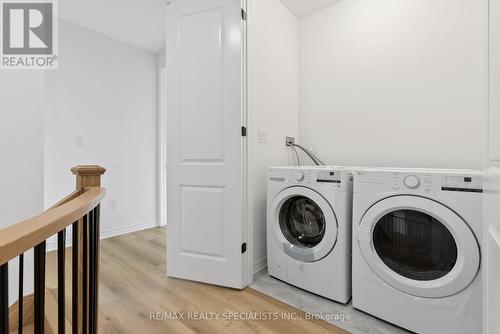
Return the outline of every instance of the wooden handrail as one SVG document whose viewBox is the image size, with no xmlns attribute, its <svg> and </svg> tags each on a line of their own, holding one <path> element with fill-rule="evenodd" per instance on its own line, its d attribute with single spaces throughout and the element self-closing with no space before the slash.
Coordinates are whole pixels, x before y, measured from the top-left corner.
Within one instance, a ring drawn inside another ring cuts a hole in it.
<svg viewBox="0 0 500 334">
<path fill-rule="evenodd" d="M 105 195 L 105 189 L 100 187 L 89 187 L 84 189 L 80 195 L 59 206 L 52 208 L 37 216 L 1 230 L 0 231 L 0 265 L 4 264 L 30 249 L 34 247 L 80 219 L 83 216 L 87 214 L 99 204 Z"/>
<path fill-rule="evenodd" d="M 101 176 L 107 171 L 102 167 L 95 165 L 75 166 L 71 171 L 76 177 L 76 190 L 40 215 L 4 229 L 0 230 L 0 334 L 10 334 L 9 303 L 9 262 L 19 256 L 17 317 L 18 333 L 23 332 L 24 304 L 24 253 L 32 248 L 34 261 L 33 326 L 35 334 L 43 334 L 45 326 L 45 298 L 46 248 L 47 240 L 57 234 L 57 274 L 58 278 L 57 317 L 57 325 L 58 333 L 65 334 L 66 330 L 65 284 L 66 280 L 66 234 L 68 227 L 72 225 L 72 295 L 71 332 L 78 334 L 98 333 L 99 307 L 99 258 L 100 226 L 100 205 L 106 191 L 101 185 Z"/>
</svg>

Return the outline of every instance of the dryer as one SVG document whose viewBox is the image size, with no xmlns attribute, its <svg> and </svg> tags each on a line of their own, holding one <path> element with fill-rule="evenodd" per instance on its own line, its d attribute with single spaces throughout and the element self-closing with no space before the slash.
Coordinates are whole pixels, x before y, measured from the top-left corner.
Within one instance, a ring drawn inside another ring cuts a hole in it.
<svg viewBox="0 0 500 334">
<path fill-rule="evenodd" d="M 351 296 L 351 251 L 352 229 L 351 225 L 352 201 L 352 172 L 350 168 L 334 167 L 280 167 L 270 169 L 268 183 L 267 247 L 269 275 L 308 291 L 342 303 L 347 303 Z"/>
<path fill-rule="evenodd" d="M 482 307 L 481 259 L 482 211 L 482 176 L 480 172 L 460 170 L 366 169 L 354 171 L 353 214 L 353 303 L 354 307 L 417 333 L 428 334 L 460 334 L 481 333 Z"/>
</svg>

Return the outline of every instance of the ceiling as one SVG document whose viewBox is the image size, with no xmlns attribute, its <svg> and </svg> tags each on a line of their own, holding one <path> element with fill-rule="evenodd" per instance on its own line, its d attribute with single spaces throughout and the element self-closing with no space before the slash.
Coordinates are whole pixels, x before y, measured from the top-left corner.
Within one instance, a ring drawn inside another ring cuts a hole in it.
<svg viewBox="0 0 500 334">
<path fill-rule="evenodd" d="M 115 39 L 138 47 L 147 51 L 156 53 L 163 50 L 165 42 L 165 0 L 64 0 L 58 2 L 60 17 L 67 21 L 74 23 L 88 29 L 102 34 Z"/>
<path fill-rule="evenodd" d="M 165 0 L 80 0 L 64 0 L 58 2 L 60 17 L 67 21 L 74 23 L 88 29 L 126 43 L 154 53 L 163 51 L 165 42 Z M 328 7 L 342 0 L 281 0 L 296 16 L 303 16 Z"/>
<path fill-rule="evenodd" d="M 309 14 L 328 7 L 343 0 L 281 0 L 283 4 L 289 8 L 291 12 L 300 17 Z"/>
</svg>

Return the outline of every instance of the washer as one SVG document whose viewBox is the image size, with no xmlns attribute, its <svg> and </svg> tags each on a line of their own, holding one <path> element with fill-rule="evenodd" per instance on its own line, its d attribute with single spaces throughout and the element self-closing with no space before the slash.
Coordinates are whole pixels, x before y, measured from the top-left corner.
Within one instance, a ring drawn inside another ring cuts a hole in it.
<svg viewBox="0 0 500 334">
<path fill-rule="evenodd" d="M 482 173 L 462 170 L 366 169 L 354 171 L 353 216 L 353 303 L 354 307 L 414 332 L 426 334 L 460 334 L 481 333 L 482 307 L 481 259 L 482 211 Z"/>
<path fill-rule="evenodd" d="M 308 291 L 342 303 L 347 303 L 351 297 L 351 252 L 352 228 L 351 224 L 352 208 L 352 170 L 346 167 L 282 167 L 270 169 L 268 183 L 268 204 L 267 237 L 268 267 L 269 275 Z"/>
</svg>

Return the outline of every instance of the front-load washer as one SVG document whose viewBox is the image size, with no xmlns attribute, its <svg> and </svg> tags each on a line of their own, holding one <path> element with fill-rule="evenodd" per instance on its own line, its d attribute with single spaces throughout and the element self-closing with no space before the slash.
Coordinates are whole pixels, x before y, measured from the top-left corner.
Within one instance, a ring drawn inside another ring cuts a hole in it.
<svg viewBox="0 0 500 334">
<path fill-rule="evenodd" d="M 352 169 L 337 167 L 279 167 L 269 169 L 268 188 L 267 248 L 269 275 L 310 292 L 345 304 L 351 299 L 351 251 L 352 229 L 351 225 L 352 209 Z"/>
<path fill-rule="evenodd" d="M 481 333 L 482 307 L 481 259 L 482 211 L 482 176 L 480 172 L 460 170 L 366 169 L 354 171 L 353 212 L 353 307 L 417 333 L 428 334 L 462 334 Z"/>
</svg>

